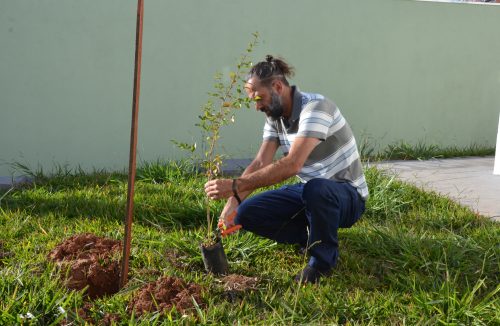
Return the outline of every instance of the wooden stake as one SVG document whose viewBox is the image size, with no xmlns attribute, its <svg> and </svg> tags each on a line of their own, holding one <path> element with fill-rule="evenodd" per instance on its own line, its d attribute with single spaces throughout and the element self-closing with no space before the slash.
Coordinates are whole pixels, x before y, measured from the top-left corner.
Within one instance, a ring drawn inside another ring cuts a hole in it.
<svg viewBox="0 0 500 326">
<path fill-rule="evenodd" d="M 127 209 L 127 213 L 125 221 L 125 228 L 121 276 L 120 281 L 120 288 L 123 288 L 126 284 L 128 279 L 129 261 L 131 241 L 131 236 L 133 216 L 134 190 L 136 170 L 137 125 L 138 123 L 139 99 L 140 91 L 140 77 L 141 69 L 142 47 L 143 17 L 144 6 L 143 0 L 138 0 L 137 11 L 136 40 L 135 58 L 134 81 L 131 130 L 130 145 L 129 170 L 128 179 Z"/>
</svg>

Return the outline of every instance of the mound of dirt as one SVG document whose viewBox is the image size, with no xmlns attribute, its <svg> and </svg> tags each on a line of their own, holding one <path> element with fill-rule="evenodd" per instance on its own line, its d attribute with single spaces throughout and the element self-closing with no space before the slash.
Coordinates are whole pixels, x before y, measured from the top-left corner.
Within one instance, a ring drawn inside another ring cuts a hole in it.
<svg viewBox="0 0 500 326">
<path fill-rule="evenodd" d="M 242 275 L 236 274 L 230 274 L 225 276 L 217 281 L 221 284 L 224 290 L 224 297 L 229 301 L 234 303 L 243 297 L 245 292 L 249 290 L 257 290 L 258 278 L 256 277 L 250 277 Z"/>
<path fill-rule="evenodd" d="M 231 275 L 224 276 L 221 280 L 225 291 L 233 291 L 242 292 L 248 290 L 255 290 L 257 285 L 258 281 L 257 277 L 250 277 L 242 275 L 236 274 L 229 274 Z"/>
<path fill-rule="evenodd" d="M 84 234 L 74 235 L 55 247 L 48 255 L 49 259 L 56 261 L 83 259 L 90 258 L 96 256 L 109 256 L 109 253 L 119 251 L 121 248 L 121 241 L 103 238 L 89 233 Z"/>
<path fill-rule="evenodd" d="M 201 285 L 190 283 L 186 283 L 181 279 L 173 277 L 163 277 L 156 281 L 148 284 L 141 288 L 135 296 L 130 301 L 128 308 L 135 311 L 136 315 L 142 315 L 143 313 L 156 311 L 163 312 L 168 311 L 174 307 L 181 313 L 185 313 L 194 308 L 193 298 L 199 306 L 203 306 L 201 298 Z"/>
<path fill-rule="evenodd" d="M 49 259 L 61 265 L 64 273 L 68 272 L 65 281 L 65 285 L 69 288 L 75 290 L 81 290 L 88 286 L 87 295 L 92 299 L 115 293 L 119 291 L 120 269 L 120 264 L 118 260 L 114 258 L 121 249 L 121 241 L 103 238 L 88 233 L 86 234 L 74 235 L 55 247 L 48 255 Z"/>
</svg>

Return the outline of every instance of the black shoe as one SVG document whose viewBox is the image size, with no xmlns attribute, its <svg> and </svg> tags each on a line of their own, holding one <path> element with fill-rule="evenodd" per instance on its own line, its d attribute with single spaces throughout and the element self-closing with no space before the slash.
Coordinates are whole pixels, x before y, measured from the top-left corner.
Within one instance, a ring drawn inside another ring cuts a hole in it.
<svg viewBox="0 0 500 326">
<path fill-rule="evenodd" d="M 303 284 L 318 284 L 321 277 L 324 276 L 329 276 L 331 275 L 331 271 L 323 272 L 320 271 L 315 268 L 308 265 L 302 270 L 302 271 L 295 276 L 295 282 Z"/>
</svg>

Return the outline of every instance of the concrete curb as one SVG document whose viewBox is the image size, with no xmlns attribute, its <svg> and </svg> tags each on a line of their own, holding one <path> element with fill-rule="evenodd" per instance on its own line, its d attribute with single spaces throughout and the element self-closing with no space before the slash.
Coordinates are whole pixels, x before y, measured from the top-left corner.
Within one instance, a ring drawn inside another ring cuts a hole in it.
<svg viewBox="0 0 500 326">
<path fill-rule="evenodd" d="M 6 177 L 0 177 L 0 190 L 6 190 L 26 185 L 29 185 L 33 183 L 33 178 L 32 178 L 28 176 L 8 177 L 4 176 Z"/>
</svg>

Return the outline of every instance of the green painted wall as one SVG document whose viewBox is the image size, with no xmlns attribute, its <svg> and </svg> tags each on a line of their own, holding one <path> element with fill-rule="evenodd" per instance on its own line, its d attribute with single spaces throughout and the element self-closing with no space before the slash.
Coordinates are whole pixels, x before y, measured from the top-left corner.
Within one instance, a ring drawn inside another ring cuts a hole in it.
<svg viewBox="0 0 500 326">
<path fill-rule="evenodd" d="M 358 141 L 365 137 L 381 146 L 402 139 L 412 142 L 423 140 L 429 143 L 463 146 L 476 143 L 494 146 L 500 105 L 500 6 L 469 5 L 395 0 L 322 0 L 306 2 L 295 0 L 256 0 L 251 2 L 238 0 L 180 1 L 145 0 L 145 14 L 142 85 L 139 118 L 139 161 L 178 157 L 180 153 L 169 140 L 199 140 L 200 133 L 194 126 L 199 108 L 205 102 L 215 71 L 227 71 L 247 44 L 253 31 L 260 31 L 261 43 L 253 55 L 256 62 L 269 53 L 282 55 L 295 66 L 297 73 L 293 81 L 303 90 L 321 93 L 333 99 L 339 106 L 357 134 Z M 136 0 L 83 1 L 79 0 L 0 0 L 0 163 L 18 161 L 36 169 L 38 164 L 50 171 L 55 164 L 67 164 L 71 167 L 121 169 L 127 167 L 131 111 L 136 5 Z M 225 148 L 234 157 L 252 157 L 260 143 L 263 114 L 249 110 L 241 113 L 235 126 L 225 133 Z M 13 169 L 1 164 L 0 175 L 9 175 Z"/>
</svg>

